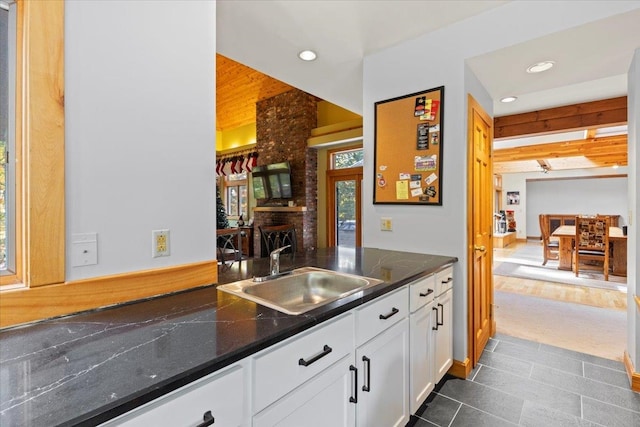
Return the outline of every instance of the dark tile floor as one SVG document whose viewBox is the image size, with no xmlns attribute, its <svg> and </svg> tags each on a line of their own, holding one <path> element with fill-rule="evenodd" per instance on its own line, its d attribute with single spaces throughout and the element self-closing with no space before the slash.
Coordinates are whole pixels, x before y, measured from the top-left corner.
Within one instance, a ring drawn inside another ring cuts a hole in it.
<svg viewBox="0 0 640 427">
<path fill-rule="evenodd" d="M 549 427 L 586 426 L 640 427 L 640 393 L 631 392 L 624 365 L 619 362 L 522 339 L 498 334 L 487 345 L 478 364 L 466 380 L 446 376 L 407 425 L 415 427 L 440 426 L 470 426 L 477 427 L 524 426 Z"/>
</svg>

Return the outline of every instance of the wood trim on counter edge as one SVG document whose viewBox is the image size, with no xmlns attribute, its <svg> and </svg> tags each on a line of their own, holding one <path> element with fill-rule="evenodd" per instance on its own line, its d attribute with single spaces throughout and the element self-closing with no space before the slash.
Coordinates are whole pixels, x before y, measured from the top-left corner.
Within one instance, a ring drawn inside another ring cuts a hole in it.
<svg viewBox="0 0 640 427">
<path fill-rule="evenodd" d="M 466 379 L 472 370 L 471 366 L 471 362 L 469 358 L 466 358 L 463 362 L 454 359 L 451 367 L 448 371 L 449 374 L 454 376 L 458 378 Z"/>
<path fill-rule="evenodd" d="M 636 392 L 640 392 L 640 373 L 634 371 L 633 363 L 627 351 L 624 351 L 624 363 L 626 370 L 630 383 L 631 389 Z"/>
<path fill-rule="evenodd" d="M 218 279 L 218 268 L 216 260 L 202 262 L 149 270 L 98 277 L 48 286 L 7 290 L 0 293 L 0 328 L 76 313 L 84 311 L 161 295 L 216 283 Z"/>
</svg>

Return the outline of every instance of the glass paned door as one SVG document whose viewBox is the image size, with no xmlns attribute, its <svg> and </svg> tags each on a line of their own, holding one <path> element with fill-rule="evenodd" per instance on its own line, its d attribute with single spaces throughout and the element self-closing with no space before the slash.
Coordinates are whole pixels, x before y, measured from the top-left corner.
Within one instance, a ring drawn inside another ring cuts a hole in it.
<svg viewBox="0 0 640 427">
<path fill-rule="evenodd" d="M 361 246 L 361 226 L 360 222 L 361 216 L 361 189 L 362 175 L 356 174 L 337 174 L 329 177 L 329 188 L 333 196 L 330 201 L 330 214 L 328 220 L 330 230 L 328 242 L 329 246 L 338 246 L 346 248 L 353 248 Z"/>
<path fill-rule="evenodd" d="M 355 233 L 357 224 L 356 215 L 355 204 L 356 180 L 345 180 L 343 181 L 337 181 L 335 186 L 337 228 L 336 237 L 336 245 L 344 247 L 354 248 L 356 245 Z"/>
</svg>

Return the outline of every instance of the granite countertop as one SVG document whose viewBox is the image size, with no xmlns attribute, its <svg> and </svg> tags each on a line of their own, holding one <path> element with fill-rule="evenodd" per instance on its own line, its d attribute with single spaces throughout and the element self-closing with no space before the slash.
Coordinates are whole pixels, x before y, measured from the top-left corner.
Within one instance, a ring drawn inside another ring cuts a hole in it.
<svg viewBox="0 0 640 427">
<path fill-rule="evenodd" d="M 386 282 L 355 295 L 297 316 L 291 316 L 217 290 L 214 285 L 147 300 L 1 330 L 0 335 L 0 423 L 3 427 L 96 425 L 160 396 L 403 285 L 458 260 L 454 257 L 419 254 L 367 248 L 349 249 L 327 248 L 304 255 L 281 255 L 281 270 L 311 266 L 380 279 Z M 246 259 L 219 269 L 219 284 L 267 274 L 269 259 Z"/>
</svg>

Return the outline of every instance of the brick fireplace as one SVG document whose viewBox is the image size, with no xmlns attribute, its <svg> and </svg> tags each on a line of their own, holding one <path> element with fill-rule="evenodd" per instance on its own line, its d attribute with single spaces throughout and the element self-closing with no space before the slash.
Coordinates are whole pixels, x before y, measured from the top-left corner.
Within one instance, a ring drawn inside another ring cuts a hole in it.
<svg viewBox="0 0 640 427">
<path fill-rule="evenodd" d="M 311 135 L 311 130 L 317 127 L 317 98 L 300 90 L 295 89 L 256 103 L 256 150 L 259 154 L 258 165 L 265 165 L 289 160 L 291 167 L 292 189 L 294 207 L 259 207 L 254 210 L 254 255 L 260 257 L 261 239 L 258 226 L 265 225 L 295 224 L 297 239 L 297 251 L 301 253 L 315 249 L 317 238 L 317 151 L 307 147 L 307 140 Z"/>
</svg>

